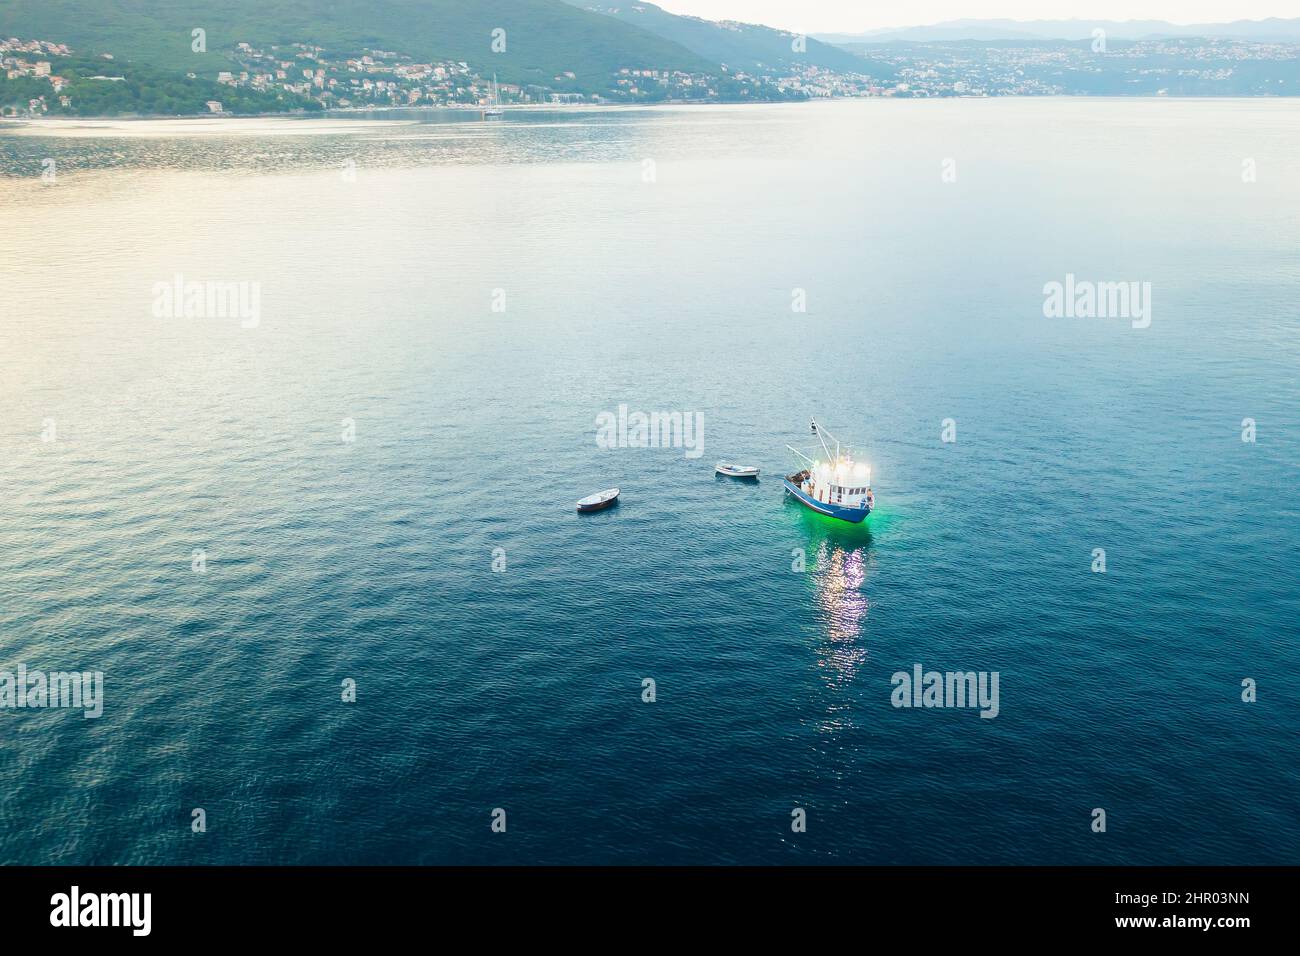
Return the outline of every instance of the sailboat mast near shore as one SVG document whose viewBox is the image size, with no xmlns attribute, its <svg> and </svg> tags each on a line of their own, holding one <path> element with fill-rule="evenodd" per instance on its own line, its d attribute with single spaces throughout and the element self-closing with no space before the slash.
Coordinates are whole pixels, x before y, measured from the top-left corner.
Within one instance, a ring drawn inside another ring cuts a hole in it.
<svg viewBox="0 0 1300 956">
<path fill-rule="evenodd" d="M 499 117 L 503 115 L 503 110 L 500 105 L 499 88 L 496 75 L 494 72 L 492 86 L 488 104 L 482 111 L 482 117 L 486 119 L 490 117 Z"/>
</svg>

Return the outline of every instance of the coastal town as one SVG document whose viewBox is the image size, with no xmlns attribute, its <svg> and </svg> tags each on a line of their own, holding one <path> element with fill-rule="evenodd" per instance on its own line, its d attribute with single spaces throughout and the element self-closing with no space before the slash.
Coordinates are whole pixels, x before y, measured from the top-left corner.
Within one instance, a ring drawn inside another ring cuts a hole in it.
<svg viewBox="0 0 1300 956">
<path fill-rule="evenodd" d="M 55 99 L 61 108 L 71 107 L 71 98 L 62 92 L 68 84 L 68 79 L 54 72 L 54 58 L 71 56 L 71 50 L 64 44 L 40 40 L 23 41 L 17 38 L 0 39 L 0 68 L 9 82 L 27 77 L 48 82 L 50 90 L 50 97 Z M 25 112 L 36 114 L 49 111 L 49 104 L 43 94 L 28 99 Z M 0 104 L 0 109 L 6 115 L 17 115 L 21 112 L 17 104 Z"/>
<path fill-rule="evenodd" d="M 964 43 L 946 42 L 857 45 L 854 51 L 894 70 L 898 81 L 890 88 L 867 91 L 879 95 L 942 96 L 1167 95 L 1173 92 L 1203 95 L 1300 95 L 1300 44 L 1215 38 L 1153 38 L 1133 41 L 1089 41 L 1018 43 Z"/>
<path fill-rule="evenodd" d="M 263 49 L 241 41 L 227 58 L 239 67 L 204 75 L 189 70 L 185 80 L 214 83 L 214 95 L 202 102 L 206 113 L 230 113 L 223 91 L 283 95 L 285 103 L 307 110 L 387 109 L 405 107 L 456 107 L 480 109 L 493 105 L 773 101 L 880 93 L 880 87 L 868 74 L 838 74 L 812 65 L 782 76 L 759 76 L 722 67 L 717 74 L 623 67 L 610 77 L 604 93 L 586 91 L 573 71 L 555 74 L 546 85 L 498 82 L 462 61 L 419 62 L 395 51 L 368 49 L 353 55 L 333 55 L 320 46 L 297 43 Z M 18 102 L 0 103 L 6 116 L 32 116 L 79 112 L 65 64 L 77 51 L 52 40 L 0 39 L 0 67 L 8 81 L 33 80 L 45 83 Z M 111 53 L 96 55 L 105 63 L 102 73 L 74 77 L 83 82 L 127 82 L 127 77 L 113 74 Z"/>
<path fill-rule="evenodd" d="M 1170 38 L 1111 43 L 1108 49 L 1089 42 L 857 44 L 851 48 L 862 58 L 862 72 L 835 71 L 811 64 L 786 64 L 763 73 L 720 67 L 712 73 L 621 67 L 594 90 L 591 81 L 566 70 L 532 84 L 501 81 L 464 61 L 420 61 L 396 51 L 370 49 L 343 54 L 305 43 L 260 47 L 241 41 L 221 59 L 231 68 L 172 75 L 133 69 L 109 52 L 75 51 L 59 40 L 0 38 L 0 115 L 13 118 L 66 115 L 180 115 L 434 107 L 480 109 L 517 105 L 627 104 L 785 101 L 837 97 L 969 97 L 1065 95 L 1300 95 L 1300 44 L 1243 40 Z"/>
<path fill-rule="evenodd" d="M 464 61 L 418 62 L 397 52 L 370 49 L 351 57 L 334 57 L 319 46 L 296 44 L 262 50 L 242 41 L 232 55 L 242 68 L 238 71 L 222 71 L 215 77 L 220 84 L 235 87 L 248 86 L 255 90 L 275 87 L 316 101 L 324 108 L 427 106 L 485 107 L 496 102 L 526 104 L 636 101 L 640 99 L 701 99 L 719 96 L 708 75 L 623 68 L 614 80 L 615 89 L 603 96 L 577 90 L 577 76 L 568 71 L 555 75 L 548 85 L 501 83 L 477 73 Z"/>
</svg>

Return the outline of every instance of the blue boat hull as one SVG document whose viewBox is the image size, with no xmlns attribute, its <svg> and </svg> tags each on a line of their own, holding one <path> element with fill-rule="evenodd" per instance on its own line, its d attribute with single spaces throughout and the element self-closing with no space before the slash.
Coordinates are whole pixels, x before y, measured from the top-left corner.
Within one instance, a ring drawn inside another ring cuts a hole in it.
<svg viewBox="0 0 1300 956">
<path fill-rule="evenodd" d="M 805 493 L 788 479 L 784 479 L 783 482 L 786 492 L 794 497 L 801 503 L 812 510 L 825 515 L 852 523 L 860 523 L 870 514 L 871 508 L 867 505 L 855 508 L 846 507 L 830 503 L 819 501 Z"/>
</svg>

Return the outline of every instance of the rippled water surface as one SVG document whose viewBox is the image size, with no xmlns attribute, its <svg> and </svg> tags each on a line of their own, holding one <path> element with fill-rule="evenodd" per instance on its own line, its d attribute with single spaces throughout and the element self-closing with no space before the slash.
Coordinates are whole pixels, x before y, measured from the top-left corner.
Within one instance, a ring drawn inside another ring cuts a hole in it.
<svg viewBox="0 0 1300 956">
<path fill-rule="evenodd" d="M 1300 107 L 1280 101 L 1002 100 L 522 114 L 489 124 L 442 113 L 381 118 L 0 127 L 0 669 L 103 670 L 105 714 L 0 709 L 0 861 L 11 863 L 812 862 L 935 863 L 1296 863 L 1300 850 L 1297 692 L 1300 520 Z M 871 459 L 879 508 L 863 529 L 833 524 L 783 499 L 779 479 L 814 415 Z M 1042 286 L 1065 277 L 1152 283 L 1152 321 L 1044 318 Z M 999 672 L 1001 711 L 893 708 L 891 674 L 923 668 Z M 598 448 L 595 417 L 620 407 L 702 414 L 704 450 Z M 258 319 L 156 317 L 156 285 L 175 278 L 257 284 Z M 572 502 L 612 484 L 624 489 L 617 509 L 580 518 Z M 719 457 L 762 465 L 758 484 L 714 478 Z M 790 832 L 793 808 L 807 809 L 807 833 Z M 490 832 L 494 807 L 508 811 L 507 833 Z M 193 808 L 206 809 L 207 833 L 190 832 Z M 1107 833 L 1089 830 L 1096 807 L 1108 812 Z"/>
</svg>

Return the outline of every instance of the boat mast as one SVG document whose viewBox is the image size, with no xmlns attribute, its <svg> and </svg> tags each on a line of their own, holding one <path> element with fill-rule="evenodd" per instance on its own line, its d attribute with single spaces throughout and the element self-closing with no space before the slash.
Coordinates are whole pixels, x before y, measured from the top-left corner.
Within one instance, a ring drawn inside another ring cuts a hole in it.
<svg viewBox="0 0 1300 956">
<path fill-rule="evenodd" d="M 840 446 L 839 440 L 832 434 L 828 432 L 824 433 L 836 442 L 836 454 L 832 457 L 823 435 L 823 430 L 814 420 L 810 420 L 810 424 L 813 431 L 818 436 L 823 448 L 827 455 L 833 462 L 838 463 Z"/>
</svg>

